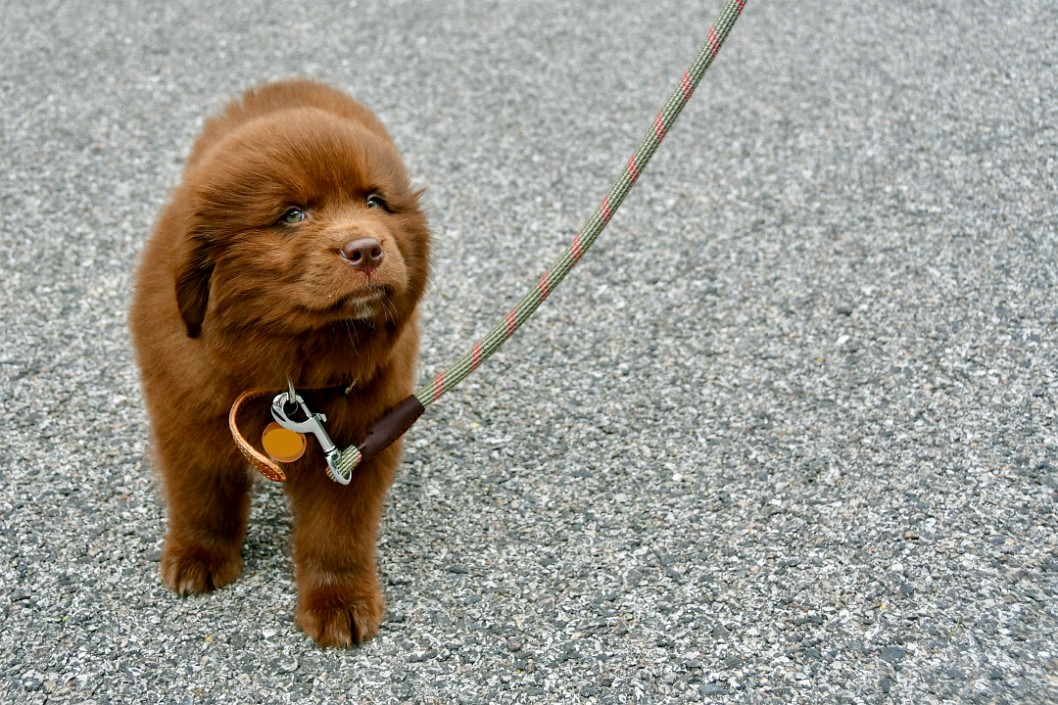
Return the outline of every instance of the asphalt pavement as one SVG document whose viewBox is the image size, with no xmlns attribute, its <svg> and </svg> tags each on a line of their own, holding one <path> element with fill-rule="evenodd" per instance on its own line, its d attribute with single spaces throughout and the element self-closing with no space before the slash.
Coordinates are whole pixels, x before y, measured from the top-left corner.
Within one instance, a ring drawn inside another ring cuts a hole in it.
<svg viewBox="0 0 1058 705">
<path fill-rule="evenodd" d="M 241 580 L 210 596 L 180 599 L 159 585 L 159 552 L 165 524 L 125 318 L 136 260 L 204 117 L 251 84 L 303 74 L 336 84 L 377 110 L 426 194 L 435 241 L 434 273 L 424 310 L 423 381 L 445 367 L 505 314 L 588 218 L 693 55 L 721 2 L 281 2 L 273 1 L 0 2 L 4 40 L 0 49 L 0 400 L 0 702 L 43 703 L 1058 703 L 1058 5 L 1052 2 L 749 3 L 691 105 L 597 245 L 516 338 L 414 426 L 380 534 L 379 561 L 389 611 L 377 639 L 353 651 L 321 650 L 295 628 L 288 516 L 280 486 L 258 483 Z"/>
</svg>

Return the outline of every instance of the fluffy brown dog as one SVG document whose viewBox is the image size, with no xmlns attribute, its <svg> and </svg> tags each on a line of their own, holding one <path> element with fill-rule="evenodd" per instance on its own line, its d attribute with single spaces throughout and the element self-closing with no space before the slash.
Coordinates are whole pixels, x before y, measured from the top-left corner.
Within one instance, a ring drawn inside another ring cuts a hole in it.
<svg viewBox="0 0 1058 705">
<path fill-rule="evenodd" d="M 418 344 L 417 307 L 428 277 L 429 228 L 402 162 L 384 127 L 368 110 L 336 90 L 310 81 L 289 81 L 250 91 L 206 124 L 190 155 L 182 180 L 160 217 L 144 253 L 129 317 L 169 511 L 161 568 L 162 582 L 180 594 L 208 592 L 237 578 L 242 568 L 240 549 L 245 533 L 253 475 L 228 434 L 227 415 L 236 396 L 253 387 L 284 389 L 292 379 L 314 411 L 326 413 L 328 433 L 340 448 L 360 440 L 373 420 L 411 393 Z M 384 498 L 400 459 L 399 442 L 355 469 L 351 483 L 344 487 L 327 479 L 318 445 L 310 435 L 307 455 L 286 467 L 288 498 L 294 516 L 293 551 L 298 592 L 297 624 L 322 645 L 350 646 L 374 636 L 384 610 L 375 564 L 376 535 Z M 258 439 L 270 416 L 263 405 L 249 436 Z"/>
</svg>

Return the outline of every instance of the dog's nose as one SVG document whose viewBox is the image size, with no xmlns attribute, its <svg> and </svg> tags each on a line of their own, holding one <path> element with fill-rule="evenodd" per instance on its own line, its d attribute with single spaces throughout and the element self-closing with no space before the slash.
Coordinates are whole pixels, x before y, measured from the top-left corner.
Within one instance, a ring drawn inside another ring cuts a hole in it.
<svg viewBox="0 0 1058 705">
<path fill-rule="evenodd" d="M 359 270 L 369 274 L 380 265 L 384 257 L 384 251 L 381 244 L 377 239 L 370 237 L 364 237 L 346 243 L 341 249 L 341 255 L 346 261 Z"/>
</svg>

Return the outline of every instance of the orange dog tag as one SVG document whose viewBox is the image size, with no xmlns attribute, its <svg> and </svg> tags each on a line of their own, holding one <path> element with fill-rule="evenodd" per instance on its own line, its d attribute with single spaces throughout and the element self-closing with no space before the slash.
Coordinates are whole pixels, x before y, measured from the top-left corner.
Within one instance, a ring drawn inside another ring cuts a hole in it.
<svg viewBox="0 0 1058 705">
<path fill-rule="evenodd" d="M 262 436 L 262 445 L 265 451 L 270 457 L 279 462 L 288 463 L 293 462 L 302 457 L 305 452 L 307 444 L 303 434 L 286 429 L 275 422 L 271 422 L 264 430 Z"/>
</svg>

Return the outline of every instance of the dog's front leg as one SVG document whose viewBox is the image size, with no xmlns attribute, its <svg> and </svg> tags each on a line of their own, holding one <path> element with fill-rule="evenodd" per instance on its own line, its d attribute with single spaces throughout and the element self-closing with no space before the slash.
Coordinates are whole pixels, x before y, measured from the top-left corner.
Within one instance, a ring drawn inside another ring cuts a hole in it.
<svg viewBox="0 0 1058 705">
<path fill-rule="evenodd" d="M 233 449 L 225 422 L 206 426 L 156 429 L 156 449 L 164 480 L 168 511 L 168 529 L 162 552 L 161 577 L 166 585 L 181 595 L 209 592 L 234 580 L 242 571 L 241 547 L 245 534 L 249 508 L 249 491 L 253 479 L 242 457 Z"/>
<path fill-rule="evenodd" d="M 310 636 L 323 646 L 350 647 L 368 640 L 375 635 L 383 617 L 384 602 L 378 580 L 375 555 L 378 527 L 386 494 L 400 459 L 400 444 L 396 443 L 369 461 L 355 468 L 350 485 L 342 486 L 328 479 L 321 467 L 303 467 L 292 473 L 287 485 L 294 514 L 293 536 L 295 569 L 298 590 L 297 623 Z"/>
</svg>

